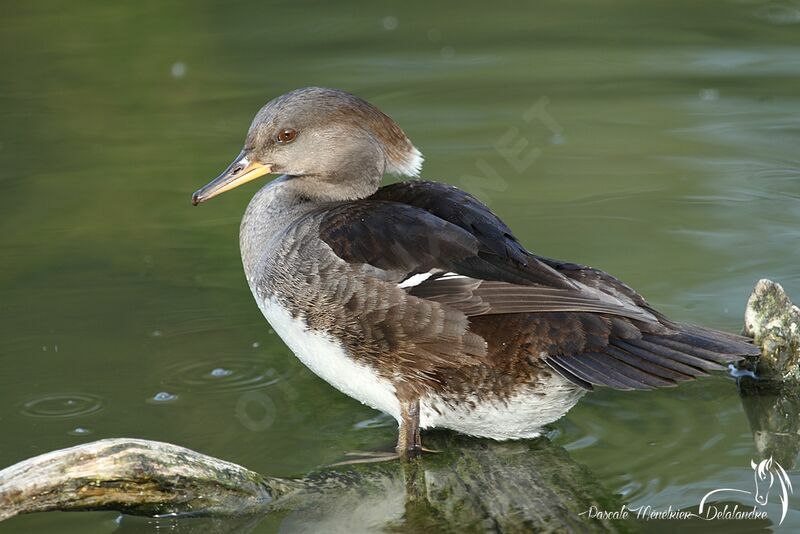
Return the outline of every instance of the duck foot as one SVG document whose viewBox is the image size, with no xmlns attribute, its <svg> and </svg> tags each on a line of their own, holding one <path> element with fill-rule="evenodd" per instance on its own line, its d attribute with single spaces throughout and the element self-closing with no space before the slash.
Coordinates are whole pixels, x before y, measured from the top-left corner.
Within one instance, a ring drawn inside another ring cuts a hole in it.
<svg viewBox="0 0 800 534">
<path fill-rule="evenodd" d="M 331 467 L 350 465 L 365 464 L 392 461 L 400 459 L 400 455 L 395 451 L 387 451 L 383 452 L 379 451 L 353 451 L 345 453 L 345 457 L 350 457 L 349 459 L 330 464 Z"/>
<path fill-rule="evenodd" d="M 352 451 L 346 452 L 344 456 L 350 458 L 329 465 L 332 467 L 347 465 L 365 464 L 408 459 L 419 457 L 423 454 L 438 454 L 440 451 L 423 447 L 414 453 L 416 455 L 402 455 L 395 451 Z"/>
<path fill-rule="evenodd" d="M 401 417 L 398 432 L 398 441 L 394 452 L 346 453 L 347 456 L 353 455 L 358 457 L 350 460 L 345 460 L 332 465 L 336 466 L 380 462 L 395 460 L 412 461 L 420 458 L 423 452 L 439 452 L 422 448 L 420 433 L 420 407 L 418 398 L 407 401 L 401 401 Z"/>
</svg>

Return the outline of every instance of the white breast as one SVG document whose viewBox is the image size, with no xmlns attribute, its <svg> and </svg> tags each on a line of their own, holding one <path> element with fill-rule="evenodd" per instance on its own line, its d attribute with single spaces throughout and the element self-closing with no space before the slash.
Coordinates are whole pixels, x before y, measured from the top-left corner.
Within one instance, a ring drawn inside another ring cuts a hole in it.
<svg viewBox="0 0 800 534">
<path fill-rule="evenodd" d="M 326 333 L 310 330 L 301 318 L 294 318 L 273 298 L 264 299 L 256 295 L 256 300 L 262 312 L 275 331 L 298 358 L 302 362 L 314 373 L 345 394 L 371 407 L 389 414 L 399 421 L 400 409 L 393 385 L 381 377 L 372 369 L 355 361 L 347 355 L 342 345 Z"/>
</svg>

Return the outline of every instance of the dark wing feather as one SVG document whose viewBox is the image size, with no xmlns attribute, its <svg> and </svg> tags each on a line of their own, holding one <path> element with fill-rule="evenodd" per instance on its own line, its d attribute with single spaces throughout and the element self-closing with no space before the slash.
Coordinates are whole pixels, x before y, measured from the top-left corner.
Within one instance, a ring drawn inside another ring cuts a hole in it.
<svg viewBox="0 0 800 534">
<path fill-rule="evenodd" d="M 617 331 L 610 333 L 607 345 L 599 352 L 628 366 L 666 380 L 674 384 L 704 375 L 711 371 L 725 370 L 727 365 L 747 357 L 757 357 L 761 352 L 749 338 L 688 324 L 676 323 L 651 307 L 642 296 L 621 281 L 609 274 L 591 267 L 547 258 L 540 258 L 543 262 L 571 279 L 617 297 L 627 299 L 638 307 L 651 313 L 663 327 L 660 332 L 653 323 L 631 323 L 635 328 L 626 332 Z M 564 360 L 572 360 L 583 356 L 579 353 L 570 355 L 561 354 L 545 360 L 558 372 L 562 368 L 572 369 Z M 593 384 L 618 387 L 596 375 L 592 378 L 575 371 L 577 377 Z M 606 360 L 594 360 L 595 364 L 607 369 Z M 642 383 L 639 388 L 648 389 L 655 386 Z M 618 327 L 625 322 L 617 320 Z"/>
<path fill-rule="evenodd" d="M 528 252 L 518 241 L 509 227 L 486 206 L 470 194 L 450 185 L 428 181 L 405 181 L 381 187 L 370 199 L 398 203 L 415 207 L 464 230 L 475 238 L 479 244 L 478 256 L 504 274 L 498 277 L 496 272 L 493 278 L 474 278 L 499 280 L 517 284 L 540 284 L 555 287 L 567 288 L 572 287 L 567 278 Z"/>
<path fill-rule="evenodd" d="M 697 328 L 692 325 L 675 324 L 677 330 L 666 333 L 654 333 L 654 324 L 637 322 L 620 317 L 605 317 L 608 326 L 596 321 L 587 321 L 582 313 L 567 321 L 556 314 L 547 314 L 534 320 L 549 322 L 551 345 L 542 360 L 566 378 L 583 387 L 585 383 L 607 386 L 618 389 L 648 389 L 667 386 L 708 374 L 709 371 L 724 370 L 726 365 L 750 356 L 757 356 L 760 352 L 748 339 Z M 564 335 L 583 340 L 578 348 L 564 344 Z"/>
<path fill-rule="evenodd" d="M 349 263 L 361 263 L 404 276 L 410 273 L 425 272 L 433 268 L 454 269 L 467 259 L 476 257 L 479 251 L 479 243 L 475 237 L 446 221 L 412 207 L 394 203 L 365 200 L 348 203 L 343 206 L 326 210 L 324 218 L 320 224 L 320 238 L 341 258 Z"/>
<path fill-rule="evenodd" d="M 725 369 L 725 364 L 758 354 L 758 349 L 743 338 L 705 330 L 699 331 L 693 325 L 677 325 L 678 330 L 670 330 L 667 334 L 655 333 L 659 325 L 637 321 L 623 317 L 581 312 L 549 312 L 499 315 L 478 315 L 470 318 L 471 330 L 489 341 L 489 357 L 494 365 L 508 365 L 512 376 L 520 360 L 545 365 L 571 382 L 585 389 L 602 386 L 625 390 L 642 390 L 675 385 L 707 374 L 711 371 Z M 512 356 L 512 361 L 505 363 L 507 356 Z"/>
<path fill-rule="evenodd" d="M 419 208 L 460 227 L 476 237 L 486 248 L 498 256 L 510 259 L 521 264 L 527 264 L 530 255 L 514 236 L 510 228 L 484 205 L 473 196 L 453 186 L 436 182 L 418 180 L 395 183 L 381 188 L 370 198 L 374 199 L 401 203 Z"/>
<path fill-rule="evenodd" d="M 545 284 L 555 287 L 570 288 L 575 284 L 531 256 L 529 263 L 520 263 L 515 259 L 495 254 L 486 243 L 463 228 L 421 209 L 396 202 L 366 199 L 326 209 L 320 225 L 320 238 L 341 258 L 350 263 L 365 263 L 383 270 L 407 276 L 432 270 L 456 272 L 478 280 L 493 280 L 522 285 Z"/>
<path fill-rule="evenodd" d="M 626 300 L 656 316 L 661 324 L 674 326 L 674 323 L 658 311 L 653 309 L 645 299 L 628 285 L 615 277 L 599 269 L 574 263 L 542 257 L 538 257 L 538 259 L 561 274 L 575 281 L 617 297 Z"/>
<path fill-rule="evenodd" d="M 635 305 L 628 301 L 581 284 L 572 289 L 566 289 L 535 285 L 525 286 L 493 281 L 485 281 L 464 277 L 453 277 L 446 274 L 433 276 L 409 290 L 410 294 L 429 300 L 445 303 L 451 307 L 460 310 L 468 316 L 489 314 L 493 315 L 513 313 L 562 311 L 580 311 L 618 315 L 642 321 L 656 321 L 655 317 L 646 310 Z"/>
</svg>

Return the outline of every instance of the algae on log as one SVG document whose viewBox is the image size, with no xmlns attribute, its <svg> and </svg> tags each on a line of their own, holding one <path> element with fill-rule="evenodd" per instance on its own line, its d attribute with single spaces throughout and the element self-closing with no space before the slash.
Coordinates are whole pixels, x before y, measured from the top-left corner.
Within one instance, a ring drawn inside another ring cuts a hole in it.
<svg viewBox="0 0 800 534">
<path fill-rule="evenodd" d="M 282 526 L 293 531 L 328 531 L 370 525 L 373 530 L 405 528 L 434 530 L 526 532 L 531 531 L 630 531 L 627 522 L 587 518 L 585 513 L 592 507 L 601 510 L 620 510 L 621 502 L 600 485 L 589 470 L 573 461 L 565 450 L 544 439 L 505 443 L 470 438 L 447 432 L 432 432 L 427 442 L 441 451 L 411 463 L 383 462 L 329 468 L 295 481 L 262 476 L 245 468 L 170 444 L 132 439 L 108 439 L 44 454 L 0 471 L 0 519 L 30 512 L 52 510 L 116 510 L 130 515 L 179 515 L 208 516 L 214 525 L 203 528 L 202 519 L 191 518 L 192 529 L 239 532 L 250 530 L 270 513 L 281 512 Z M 172 517 L 160 521 L 181 521 Z"/>
<path fill-rule="evenodd" d="M 761 379 L 768 379 L 782 382 L 789 381 L 800 382 L 800 309 L 793 305 L 780 284 L 763 278 L 757 284 L 748 301 L 745 316 L 744 334 L 754 338 L 754 343 L 762 348 L 762 354 L 756 363 L 756 372 Z"/>
<path fill-rule="evenodd" d="M 746 414 L 756 447 L 762 458 L 773 458 L 786 469 L 794 469 L 800 448 L 800 393 L 795 385 L 776 383 L 746 376 L 739 379 L 739 390 L 743 407 Z"/>
</svg>

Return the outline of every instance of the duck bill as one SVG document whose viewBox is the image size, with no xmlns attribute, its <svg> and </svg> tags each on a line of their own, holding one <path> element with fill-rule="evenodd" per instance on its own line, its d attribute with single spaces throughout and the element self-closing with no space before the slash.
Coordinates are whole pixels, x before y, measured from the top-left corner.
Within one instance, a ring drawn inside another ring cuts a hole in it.
<svg viewBox="0 0 800 534">
<path fill-rule="evenodd" d="M 237 157 L 225 170 L 222 174 L 195 192 L 192 196 L 192 204 L 195 206 L 225 192 L 272 172 L 272 166 L 269 164 L 263 164 L 253 161 L 249 161 L 247 156 L 243 150 Z"/>
</svg>

